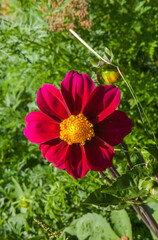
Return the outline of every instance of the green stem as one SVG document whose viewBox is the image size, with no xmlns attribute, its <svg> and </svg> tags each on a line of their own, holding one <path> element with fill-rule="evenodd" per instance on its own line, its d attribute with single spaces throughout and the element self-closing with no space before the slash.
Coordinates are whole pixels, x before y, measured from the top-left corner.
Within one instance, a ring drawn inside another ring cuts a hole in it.
<svg viewBox="0 0 158 240">
<path fill-rule="evenodd" d="M 131 161 L 129 153 L 128 148 L 125 142 L 123 140 L 121 144 L 124 151 L 124 153 L 126 157 L 130 168 L 134 167 L 133 166 L 132 162 Z"/>
<path fill-rule="evenodd" d="M 144 125 L 146 131 L 148 132 L 148 130 L 147 130 L 143 116 L 143 114 L 145 118 L 147 123 L 149 126 L 152 132 L 152 133 L 153 139 L 157 146 L 157 140 L 153 131 L 152 130 L 152 128 L 149 120 L 148 119 L 148 118 L 142 106 L 134 93 L 134 91 L 130 83 L 127 82 L 123 74 L 118 66 L 116 66 L 117 69 L 120 75 L 126 84 L 132 96 L 135 101 L 137 107 L 141 120 Z"/>
<path fill-rule="evenodd" d="M 143 116 L 143 114 L 148 124 L 151 129 L 152 130 L 150 123 L 144 111 L 135 94 L 134 93 L 132 86 L 126 80 L 121 71 L 119 67 L 111 63 L 110 61 L 106 60 L 103 58 L 86 43 L 78 34 L 71 29 L 69 31 L 87 48 L 96 56 L 101 60 L 107 64 L 112 66 L 116 68 L 122 78 L 126 84 L 131 93 L 132 96 L 135 101 L 141 120 L 145 127 L 145 122 Z M 157 237 L 158 237 L 158 225 L 154 219 L 144 206 L 143 204 L 136 206 L 136 204 L 134 204 L 132 205 L 134 209 L 141 218 L 146 225 L 153 234 Z M 114 167 L 108 168 L 109 172 L 113 178 L 118 178 L 120 175 Z M 154 133 L 152 132 L 153 138 L 156 144 L 157 144 L 156 138 Z M 127 151 L 124 152 L 126 152 L 126 156 L 129 163 L 129 156 L 127 156 Z M 132 163 L 130 162 L 129 166 L 132 167 Z M 124 145 L 123 147 L 125 147 Z"/>
<path fill-rule="evenodd" d="M 156 237 L 158 237 L 158 225 L 154 218 L 153 218 L 151 214 L 149 214 L 148 210 L 147 210 L 145 205 L 141 204 L 140 206 L 139 204 L 139 207 L 141 210 L 143 214 L 146 218 L 150 224 L 153 230 Z"/>
<path fill-rule="evenodd" d="M 138 205 L 134 204 L 132 204 L 132 206 L 137 213 L 141 218 L 151 232 L 157 237 L 158 237 L 158 225 L 155 220 L 143 204 Z M 114 174 L 119 177 L 120 175 L 114 167 L 110 168 L 112 169 L 112 174 Z M 141 201 L 143 201 L 139 198 L 138 200 Z"/>
<path fill-rule="evenodd" d="M 107 60 L 106 60 L 103 58 L 95 51 L 80 37 L 74 30 L 70 29 L 69 30 L 82 44 L 87 48 L 95 55 L 101 60 L 107 64 L 114 65 L 112 64 Z"/>
<path fill-rule="evenodd" d="M 156 144 L 157 148 L 158 147 L 157 140 L 153 131 L 152 130 L 152 128 L 149 120 L 148 119 L 148 118 L 139 101 L 134 93 L 134 91 L 130 83 L 126 81 L 126 80 L 123 74 L 120 69 L 117 65 L 113 64 L 109 61 L 100 56 L 99 54 L 86 43 L 74 30 L 70 29 L 69 30 L 82 44 L 94 54 L 94 55 L 107 64 L 112 66 L 116 68 L 122 78 L 126 84 L 132 96 L 135 101 L 140 117 L 142 122 L 144 126 L 145 127 L 145 122 L 143 116 L 143 114 L 145 118 L 147 123 L 149 126 L 152 132 L 152 133 L 153 139 Z M 147 133 L 148 132 L 147 130 L 149 129 L 145 128 L 146 129 Z"/>
<path fill-rule="evenodd" d="M 132 205 L 134 209 L 141 217 L 143 221 L 149 229 L 152 233 L 153 232 L 156 237 L 158 237 L 158 225 L 155 220 L 152 216 L 147 210 L 145 206 L 146 205 L 141 204 L 140 203 L 138 207 L 136 204 L 132 204 Z M 123 140 L 121 144 L 123 149 L 128 162 L 130 168 L 134 167 L 133 166 L 132 162 L 131 161 L 127 145 L 126 144 Z M 143 201 L 139 198 L 138 200 L 141 202 Z"/>
</svg>

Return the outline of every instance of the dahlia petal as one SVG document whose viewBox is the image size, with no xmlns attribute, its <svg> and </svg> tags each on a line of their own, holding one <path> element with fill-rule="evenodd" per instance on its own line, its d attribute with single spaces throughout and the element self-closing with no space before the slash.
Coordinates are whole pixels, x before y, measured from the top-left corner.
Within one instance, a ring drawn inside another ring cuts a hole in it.
<svg viewBox="0 0 158 240">
<path fill-rule="evenodd" d="M 50 84 L 45 84 L 38 90 L 37 97 L 37 104 L 40 110 L 46 114 L 52 117 L 58 121 L 60 121 L 66 118 L 70 115 L 70 113 L 59 90 L 57 88 Z"/>
<path fill-rule="evenodd" d="M 42 153 L 43 158 L 47 159 L 50 162 L 56 167 L 60 169 L 64 169 L 65 167 L 65 163 L 67 155 L 67 151 L 69 147 L 63 140 L 62 142 L 59 138 L 57 139 L 52 140 L 40 145 L 40 149 Z"/>
<path fill-rule="evenodd" d="M 113 85 L 107 85 L 105 86 L 99 86 L 95 89 L 90 97 L 88 102 L 83 111 L 83 115 L 84 113 L 86 117 L 87 115 L 89 119 L 92 123 L 96 123 L 101 121 L 113 112 L 118 106 L 120 102 L 120 90 Z"/>
<path fill-rule="evenodd" d="M 115 153 L 113 148 L 108 144 L 102 140 L 98 137 L 94 137 L 91 141 L 87 141 L 85 145 L 85 152 L 87 159 L 87 163 L 89 168 L 94 171 L 102 171 L 112 166 L 112 159 Z"/>
<path fill-rule="evenodd" d="M 66 156 L 67 160 L 66 161 L 65 168 L 67 172 L 75 178 L 75 179 L 84 177 L 89 169 L 88 164 L 87 166 L 87 161 L 84 150 L 84 147 L 79 145 L 73 144 L 68 149 Z"/>
<path fill-rule="evenodd" d="M 29 140 L 31 142 L 35 143 L 40 144 L 49 140 L 59 137 L 59 132 L 60 128 L 59 127 L 59 123 L 54 120 L 53 119 L 42 112 L 38 111 L 36 111 L 28 114 L 25 119 L 26 125 L 25 129 L 24 130 L 24 134 Z"/>
<path fill-rule="evenodd" d="M 64 98 L 71 113 L 77 115 L 75 114 L 81 113 L 84 107 L 87 103 L 90 95 L 93 91 L 95 89 L 95 85 L 91 78 L 86 74 L 85 73 L 79 74 L 79 73 L 74 71 L 70 71 L 63 80 L 61 84 L 61 91 Z"/>
<path fill-rule="evenodd" d="M 116 110 L 104 120 L 95 125 L 95 131 L 96 135 L 103 139 L 105 141 L 112 146 L 115 146 L 121 143 L 124 137 L 130 133 L 131 132 L 132 124 L 132 120 L 128 118 L 124 112 Z"/>
</svg>

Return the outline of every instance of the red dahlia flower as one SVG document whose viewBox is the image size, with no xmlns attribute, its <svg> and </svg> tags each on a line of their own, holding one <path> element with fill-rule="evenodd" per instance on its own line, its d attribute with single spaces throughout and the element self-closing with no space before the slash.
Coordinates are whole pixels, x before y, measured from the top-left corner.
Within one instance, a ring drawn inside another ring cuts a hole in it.
<svg viewBox="0 0 158 240">
<path fill-rule="evenodd" d="M 32 112 L 26 116 L 26 126 L 24 130 L 24 135 L 28 138 L 30 142 L 40 144 L 40 149 L 44 158 L 51 162 L 56 167 L 60 169 L 64 169 L 75 178 L 82 178 L 90 169 L 94 171 L 101 171 L 112 166 L 112 159 L 114 154 L 114 150 L 112 146 L 118 145 L 128 133 L 130 133 L 132 125 L 131 121 L 124 112 L 116 110 L 120 102 L 120 90 L 112 85 L 95 87 L 94 83 L 88 75 L 84 73 L 80 74 L 74 71 L 70 71 L 66 76 L 61 83 L 61 93 L 57 88 L 50 84 L 46 84 L 39 89 L 37 95 L 37 104 L 40 110 Z"/>
</svg>

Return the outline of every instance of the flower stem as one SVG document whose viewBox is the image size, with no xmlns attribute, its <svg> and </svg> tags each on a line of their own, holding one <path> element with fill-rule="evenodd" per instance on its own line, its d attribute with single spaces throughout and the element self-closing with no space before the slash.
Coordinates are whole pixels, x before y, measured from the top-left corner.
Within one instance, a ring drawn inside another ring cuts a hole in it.
<svg viewBox="0 0 158 240">
<path fill-rule="evenodd" d="M 137 204 L 132 204 L 133 209 L 134 209 L 141 218 L 142 220 L 151 232 L 157 237 L 158 237 L 158 225 L 155 220 L 143 204 L 135 205 Z M 109 172 L 110 172 L 111 176 L 115 178 L 118 178 L 120 175 L 114 167 L 111 167 Z M 143 201 L 140 199 L 139 197 L 139 201 Z"/>
<path fill-rule="evenodd" d="M 70 29 L 69 30 L 82 44 L 87 48 L 95 55 L 101 60 L 107 64 L 111 64 L 110 65 L 112 64 L 107 60 L 106 60 L 103 58 L 95 51 L 80 37 L 74 30 Z"/>
<path fill-rule="evenodd" d="M 110 62 L 109 60 L 105 59 L 99 55 L 96 51 L 85 42 L 74 30 L 70 29 L 69 30 L 80 42 L 96 56 L 105 63 L 112 66 L 116 68 L 123 80 L 127 86 L 136 104 L 140 117 L 144 127 L 145 127 L 146 132 L 148 133 L 148 128 L 146 126 L 145 122 L 146 122 L 151 130 L 152 134 L 152 137 L 158 149 L 158 145 L 156 137 L 153 131 L 152 132 L 152 127 L 148 118 L 145 112 L 134 91 L 130 83 L 126 81 L 126 80 L 123 74 L 118 66 Z"/>
<path fill-rule="evenodd" d="M 137 97 L 130 83 L 126 81 L 126 80 L 123 74 L 118 66 L 116 66 L 117 69 L 120 75 L 126 84 L 136 104 L 141 120 L 146 131 L 148 134 L 148 130 L 146 126 L 145 122 L 146 121 L 148 125 L 151 130 L 152 134 L 152 137 L 157 147 L 158 147 L 158 145 L 156 137 L 153 131 L 152 132 L 152 128 L 149 120 L 148 119 L 148 118 L 144 110 Z M 145 120 L 143 119 L 145 118 Z M 144 115 L 144 118 L 143 117 Z"/>
<path fill-rule="evenodd" d="M 124 151 L 124 153 L 126 157 L 130 168 L 134 167 L 133 166 L 132 162 L 131 161 L 129 153 L 128 148 L 125 142 L 123 141 L 122 140 L 121 144 Z"/>
<path fill-rule="evenodd" d="M 102 178 L 103 178 L 110 184 L 114 183 L 110 180 L 112 179 L 110 179 L 106 176 L 105 175 L 102 171 L 99 171 L 100 174 Z"/>
<path fill-rule="evenodd" d="M 153 232 L 157 238 L 158 236 L 158 225 L 154 218 L 152 216 L 148 211 L 146 208 L 147 207 L 143 204 L 140 204 L 139 207 L 141 210 L 143 214 L 146 218 L 150 224 L 151 228 L 152 226 Z"/>
<path fill-rule="evenodd" d="M 112 177 L 117 178 L 120 176 L 120 175 L 116 169 L 114 167 L 110 167 L 109 170 L 110 173 Z"/>
<path fill-rule="evenodd" d="M 142 107 L 137 98 L 130 83 L 127 82 L 120 69 L 118 66 L 113 64 L 109 61 L 103 58 L 86 43 L 78 34 L 71 29 L 68 30 L 87 48 L 96 56 L 101 60 L 107 64 L 112 66 L 116 68 L 119 73 L 126 84 L 132 96 L 135 101 L 141 120 L 144 126 L 145 126 L 145 124 L 144 117 L 148 125 L 151 129 L 152 131 L 151 125 L 147 117 L 145 112 Z M 134 209 L 141 218 L 150 231 L 157 237 L 158 237 L 158 225 L 152 216 L 147 210 L 143 204 L 139 205 L 133 204 L 132 205 Z M 116 179 L 116 177 L 117 179 L 120 175 L 114 167 L 110 167 L 108 170 L 112 177 Z M 133 166 L 128 153 L 128 149 L 127 149 L 125 144 L 123 142 L 122 146 L 123 148 L 130 167 L 131 169 Z M 157 146 L 157 141 L 155 135 L 152 130 L 153 139 Z M 107 177 L 107 179 L 101 174 L 102 178 L 103 177 L 110 183 L 108 179 Z"/>
<path fill-rule="evenodd" d="M 133 209 L 136 211 L 137 215 L 139 215 L 140 216 L 142 220 L 151 232 L 153 232 L 153 230 L 151 226 L 150 225 L 150 224 L 146 218 L 141 212 L 139 206 L 135 204 L 132 204 Z"/>
</svg>

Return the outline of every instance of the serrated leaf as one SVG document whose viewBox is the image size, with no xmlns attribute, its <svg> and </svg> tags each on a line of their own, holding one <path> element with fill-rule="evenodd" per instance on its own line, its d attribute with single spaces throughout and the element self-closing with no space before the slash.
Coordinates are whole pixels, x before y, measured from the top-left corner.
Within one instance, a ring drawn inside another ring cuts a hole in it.
<svg viewBox="0 0 158 240">
<path fill-rule="evenodd" d="M 143 179 L 149 176 L 149 172 L 147 168 L 145 166 L 139 165 L 137 166 L 136 166 L 131 170 L 121 176 L 109 187 L 103 187 L 92 192 L 83 204 L 94 205 L 92 206 L 106 208 L 107 210 L 116 209 L 121 209 L 126 207 L 132 203 L 132 199 L 141 196 L 146 196 L 148 193 L 148 191 L 144 189 L 140 189 L 139 187 L 140 179 Z"/>
<path fill-rule="evenodd" d="M 149 193 L 145 190 L 140 190 L 138 187 L 140 179 L 144 178 L 147 176 L 149 176 L 149 172 L 147 168 L 141 165 L 137 165 L 139 166 L 136 166 L 131 170 L 119 177 L 110 187 L 106 188 L 103 190 L 102 191 L 106 193 L 111 194 L 119 198 L 121 198 L 125 200 L 130 200 L 131 198 L 135 198 L 141 196 L 145 196 Z"/>
<path fill-rule="evenodd" d="M 103 193 L 101 188 L 97 190 L 96 190 L 90 194 L 88 198 L 87 198 L 83 204 L 93 205 L 93 206 L 97 207 L 106 208 L 107 210 L 116 209 L 120 209 L 124 208 L 128 206 L 128 203 L 127 203 L 121 200 L 123 199 L 117 197 L 110 194 Z"/>
<path fill-rule="evenodd" d="M 130 239 L 132 239 L 132 229 L 130 219 L 125 209 L 121 209 L 123 210 L 113 210 L 111 213 L 111 221 L 113 225 L 113 227 L 118 236 L 126 236 Z"/>
</svg>

